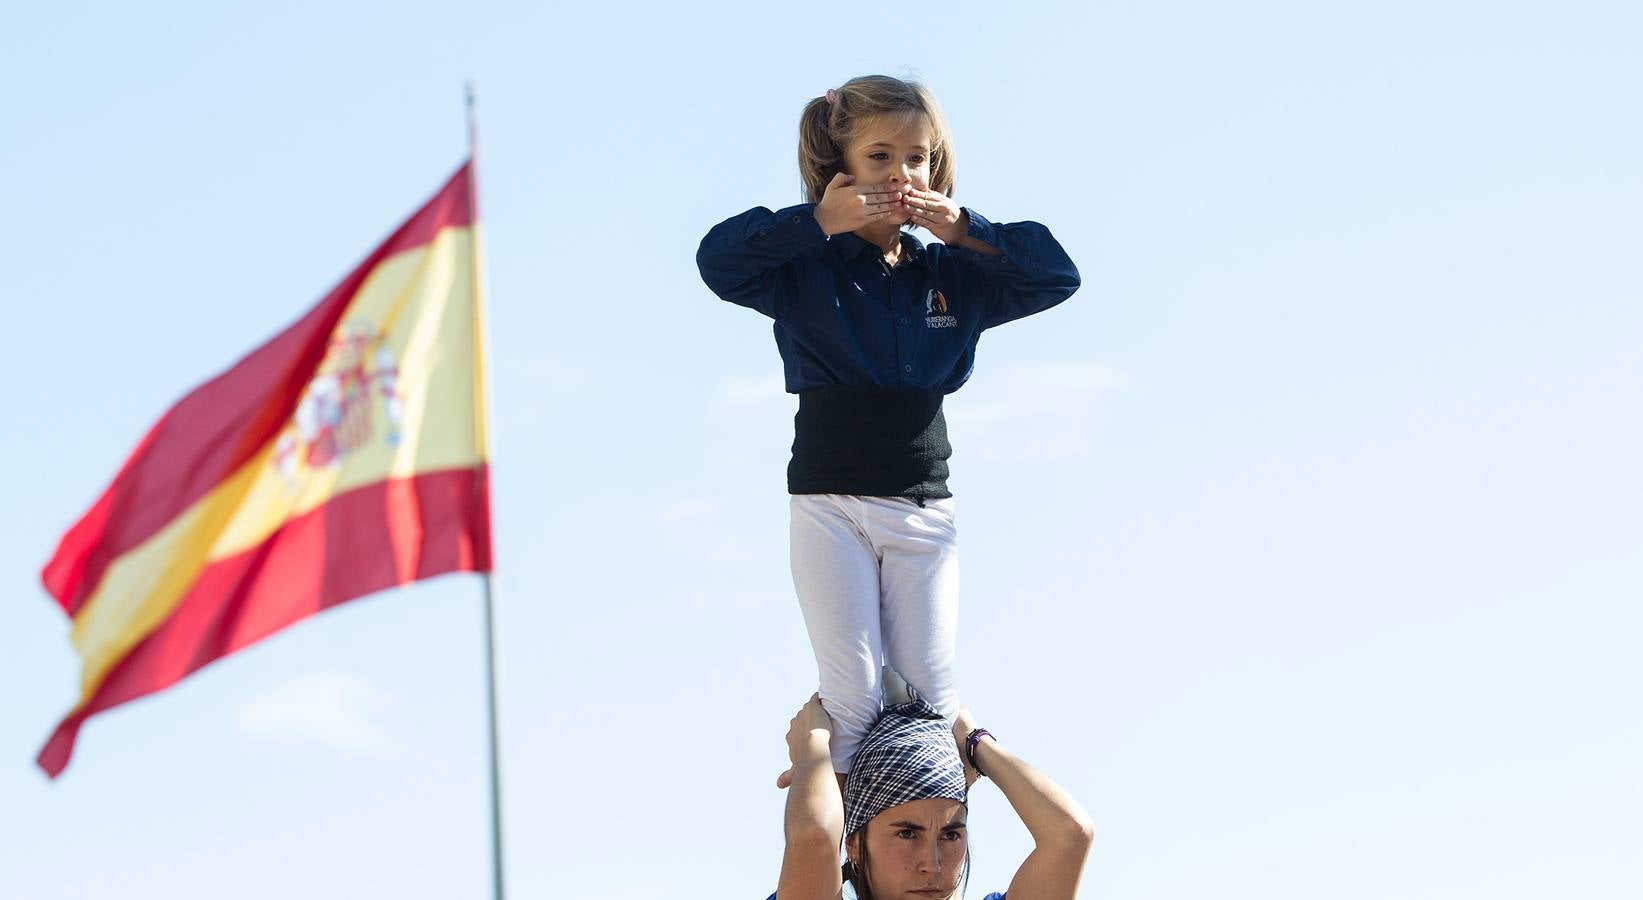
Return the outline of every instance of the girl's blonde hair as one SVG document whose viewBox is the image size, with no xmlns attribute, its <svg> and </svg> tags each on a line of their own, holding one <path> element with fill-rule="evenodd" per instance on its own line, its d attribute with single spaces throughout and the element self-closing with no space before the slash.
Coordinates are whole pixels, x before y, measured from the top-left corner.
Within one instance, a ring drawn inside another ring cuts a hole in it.
<svg viewBox="0 0 1643 900">
<path fill-rule="evenodd" d="M 840 87 L 808 102 L 801 114 L 799 133 L 799 165 L 807 203 L 819 203 L 828 184 L 843 168 L 843 155 L 875 118 L 885 116 L 908 118 L 923 116 L 931 131 L 929 188 L 951 197 L 955 180 L 955 161 L 950 130 L 933 95 L 921 84 L 881 75 L 855 77 Z"/>
</svg>

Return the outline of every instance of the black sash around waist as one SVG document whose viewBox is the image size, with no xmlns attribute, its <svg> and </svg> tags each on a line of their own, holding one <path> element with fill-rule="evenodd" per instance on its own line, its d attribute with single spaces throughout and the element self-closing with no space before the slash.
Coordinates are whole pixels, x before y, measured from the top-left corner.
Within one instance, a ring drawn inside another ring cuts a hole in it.
<svg viewBox="0 0 1643 900">
<path fill-rule="evenodd" d="M 941 391 L 827 386 L 800 391 L 788 480 L 790 494 L 830 493 L 888 497 L 906 497 L 920 500 L 951 498 L 946 482 L 952 449 L 947 436 Z"/>
</svg>

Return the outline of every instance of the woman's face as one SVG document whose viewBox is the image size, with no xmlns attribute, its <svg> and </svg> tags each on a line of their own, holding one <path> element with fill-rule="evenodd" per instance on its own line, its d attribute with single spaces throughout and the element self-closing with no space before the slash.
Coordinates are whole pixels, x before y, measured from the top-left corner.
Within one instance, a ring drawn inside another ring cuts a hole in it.
<svg viewBox="0 0 1643 900">
<path fill-rule="evenodd" d="M 967 854 L 966 807 L 953 799 L 933 798 L 913 801 L 888 808 L 869 821 L 864 829 L 867 848 L 866 875 L 876 900 L 945 900 L 956 895 Z M 860 858 L 857 835 L 852 837 L 852 845 L 848 849 L 853 862 Z"/>
<path fill-rule="evenodd" d="M 920 190 L 929 190 L 931 133 L 923 115 L 903 116 L 886 116 L 874 117 L 863 129 L 860 138 L 845 152 L 844 171 L 855 177 L 857 185 L 891 184 L 897 186 L 911 186 Z M 898 226 L 909 219 L 906 213 L 897 211 L 889 217 Z"/>
</svg>

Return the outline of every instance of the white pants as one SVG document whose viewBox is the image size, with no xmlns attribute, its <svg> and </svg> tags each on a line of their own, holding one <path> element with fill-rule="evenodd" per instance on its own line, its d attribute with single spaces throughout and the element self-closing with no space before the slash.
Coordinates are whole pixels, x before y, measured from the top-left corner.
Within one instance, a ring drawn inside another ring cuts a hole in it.
<svg viewBox="0 0 1643 900">
<path fill-rule="evenodd" d="M 959 580 L 953 500 L 927 501 L 924 507 L 900 498 L 825 494 L 791 496 L 791 563 L 795 587 L 818 666 L 821 701 L 834 722 L 831 749 L 835 772 L 848 772 L 858 746 L 880 713 L 883 693 L 881 666 L 887 663 L 949 720 L 957 714 L 958 696 L 954 667 Z"/>
</svg>

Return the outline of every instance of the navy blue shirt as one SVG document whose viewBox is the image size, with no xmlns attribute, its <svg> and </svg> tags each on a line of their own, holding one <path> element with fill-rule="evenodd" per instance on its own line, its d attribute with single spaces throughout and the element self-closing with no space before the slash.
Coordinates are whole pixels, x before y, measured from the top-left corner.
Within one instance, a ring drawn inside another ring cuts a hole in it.
<svg viewBox="0 0 1643 900">
<path fill-rule="evenodd" d="M 981 331 L 1050 308 L 1070 296 L 1081 284 L 1076 267 L 1045 226 L 1035 223 L 994 224 L 968 208 L 969 235 L 1002 251 L 998 257 L 936 243 L 927 246 L 903 232 L 904 261 L 893 269 L 884 264 L 882 249 L 850 232 L 826 237 L 814 218 L 814 204 L 802 204 L 774 212 L 759 207 L 718 224 L 702 240 L 696 259 L 704 281 L 720 298 L 758 311 L 774 320 L 775 339 L 784 364 L 787 392 L 829 385 L 955 391 L 969 379 Z"/>
</svg>

